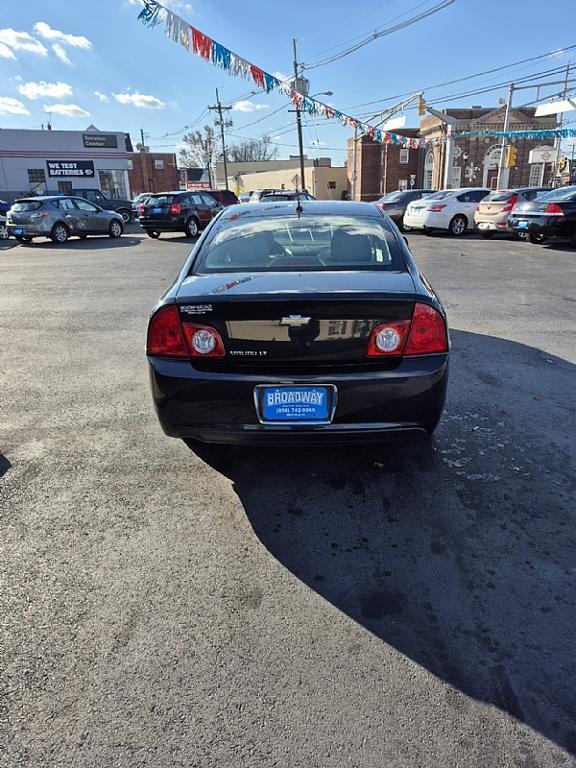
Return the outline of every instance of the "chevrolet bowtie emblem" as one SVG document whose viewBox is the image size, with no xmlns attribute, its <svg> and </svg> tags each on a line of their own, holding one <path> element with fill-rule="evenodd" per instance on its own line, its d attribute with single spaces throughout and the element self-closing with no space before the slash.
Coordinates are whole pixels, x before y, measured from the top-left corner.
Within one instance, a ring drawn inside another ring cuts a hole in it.
<svg viewBox="0 0 576 768">
<path fill-rule="evenodd" d="M 300 315 L 291 315 L 282 318 L 280 322 L 281 326 L 287 326 L 298 327 L 306 325 L 310 322 L 311 318 L 309 317 L 304 317 Z"/>
</svg>

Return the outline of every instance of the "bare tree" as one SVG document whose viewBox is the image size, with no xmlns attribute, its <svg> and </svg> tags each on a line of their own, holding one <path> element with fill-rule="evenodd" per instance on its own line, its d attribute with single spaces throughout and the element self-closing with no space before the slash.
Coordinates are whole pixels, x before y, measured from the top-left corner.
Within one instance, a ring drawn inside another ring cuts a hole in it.
<svg viewBox="0 0 576 768">
<path fill-rule="evenodd" d="M 227 157 L 230 162 L 248 162 L 272 160 L 275 158 L 278 152 L 278 148 L 272 145 L 272 141 L 270 136 L 265 136 L 260 140 L 244 140 L 227 147 Z"/>
<path fill-rule="evenodd" d="M 180 148 L 178 158 L 180 166 L 212 169 L 221 157 L 221 152 L 215 137 L 214 129 L 210 126 L 205 126 L 203 133 L 198 130 L 184 135 L 182 142 L 184 146 Z"/>
</svg>

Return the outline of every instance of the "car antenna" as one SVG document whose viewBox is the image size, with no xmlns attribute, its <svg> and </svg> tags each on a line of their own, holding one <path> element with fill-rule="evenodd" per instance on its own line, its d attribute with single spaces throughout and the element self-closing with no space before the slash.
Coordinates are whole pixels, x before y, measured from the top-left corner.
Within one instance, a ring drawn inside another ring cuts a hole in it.
<svg viewBox="0 0 576 768">
<path fill-rule="evenodd" d="M 298 183 L 296 186 L 296 195 L 297 201 L 296 212 L 299 218 L 303 211 L 302 205 L 301 204 L 300 193 Z"/>
</svg>

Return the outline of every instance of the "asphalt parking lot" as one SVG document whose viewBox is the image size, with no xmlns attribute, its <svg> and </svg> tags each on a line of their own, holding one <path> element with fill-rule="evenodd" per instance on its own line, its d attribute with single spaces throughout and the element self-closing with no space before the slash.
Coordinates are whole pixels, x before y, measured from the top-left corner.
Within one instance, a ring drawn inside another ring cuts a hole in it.
<svg viewBox="0 0 576 768">
<path fill-rule="evenodd" d="M 134 231 L 115 241 L 99 237 L 58 246 L 41 240 L 28 247 L 0 241 L 0 503 L 3 547 L 0 615 L 4 640 L 1 766 L 148 767 L 196 766 L 412 768 L 576 766 L 576 512 L 574 475 L 576 367 L 576 252 L 561 246 L 534 246 L 507 240 L 408 235 L 416 259 L 444 301 L 452 329 L 453 356 L 447 410 L 431 449 L 415 444 L 348 449 L 241 452 L 226 468 L 211 467 L 159 430 L 149 399 L 144 341 L 148 313 L 190 252 L 190 241 L 170 234 L 155 242 Z"/>
</svg>

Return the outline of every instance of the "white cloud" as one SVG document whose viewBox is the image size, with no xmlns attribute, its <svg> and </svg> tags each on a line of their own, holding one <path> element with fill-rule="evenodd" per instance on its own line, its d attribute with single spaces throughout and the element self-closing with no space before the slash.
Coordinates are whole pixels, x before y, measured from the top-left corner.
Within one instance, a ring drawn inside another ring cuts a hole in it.
<svg viewBox="0 0 576 768">
<path fill-rule="evenodd" d="M 71 62 L 64 48 L 60 44 L 56 43 L 56 44 L 52 45 L 52 49 L 59 60 L 64 64 L 71 65 Z"/>
<path fill-rule="evenodd" d="M 71 86 L 67 83 L 62 82 L 50 83 L 44 81 L 36 82 L 31 81 L 23 84 L 18 87 L 20 94 L 25 97 L 32 100 L 43 97 L 56 98 L 61 98 L 71 96 L 73 92 Z"/>
<path fill-rule="evenodd" d="M 246 113 L 258 111 L 268 109 L 269 107 L 268 105 L 255 103 L 249 100 L 242 100 L 235 103 L 233 107 L 232 106 L 233 111 L 237 111 Z"/>
<path fill-rule="evenodd" d="M 13 59 L 15 61 L 16 57 L 11 49 L 4 43 L 0 42 L 0 58 Z"/>
<path fill-rule="evenodd" d="M 0 29 L 0 42 L 14 50 L 20 50 L 38 54 L 42 56 L 46 56 L 48 52 L 46 47 L 39 41 L 34 38 L 27 32 L 18 32 L 11 28 Z"/>
<path fill-rule="evenodd" d="M 43 111 L 46 112 L 62 115 L 62 116 L 75 118 L 88 117 L 90 113 L 76 104 L 55 104 L 51 105 L 43 105 Z"/>
<path fill-rule="evenodd" d="M 136 93 L 117 93 L 113 94 L 116 101 L 122 104 L 126 105 L 130 104 L 138 108 L 162 109 L 165 105 L 165 103 L 156 97 L 135 92 Z"/>
<path fill-rule="evenodd" d="M 290 81 L 293 79 L 293 75 L 288 75 L 280 71 L 275 71 L 271 74 L 279 80 L 284 81 Z"/>
<path fill-rule="evenodd" d="M 13 77 L 10 79 L 16 82 L 21 82 L 23 81 L 23 77 L 20 75 L 18 74 Z"/>
<path fill-rule="evenodd" d="M 34 30 L 42 37 L 48 40 L 52 40 L 64 43 L 72 47 L 84 49 L 92 49 L 92 42 L 86 37 L 69 34 L 56 29 L 51 28 L 50 25 L 44 22 L 37 22 L 34 26 Z"/>
<path fill-rule="evenodd" d="M 9 97 L 0 97 L 0 114 L 9 115 L 30 115 L 31 113 L 23 103 L 17 99 Z"/>
<path fill-rule="evenodd" d="M 95 91 L 94 94 L 101 102 L 107 102 L 109 99 L 107 95 L 99 91 Z"/>
</svg>

